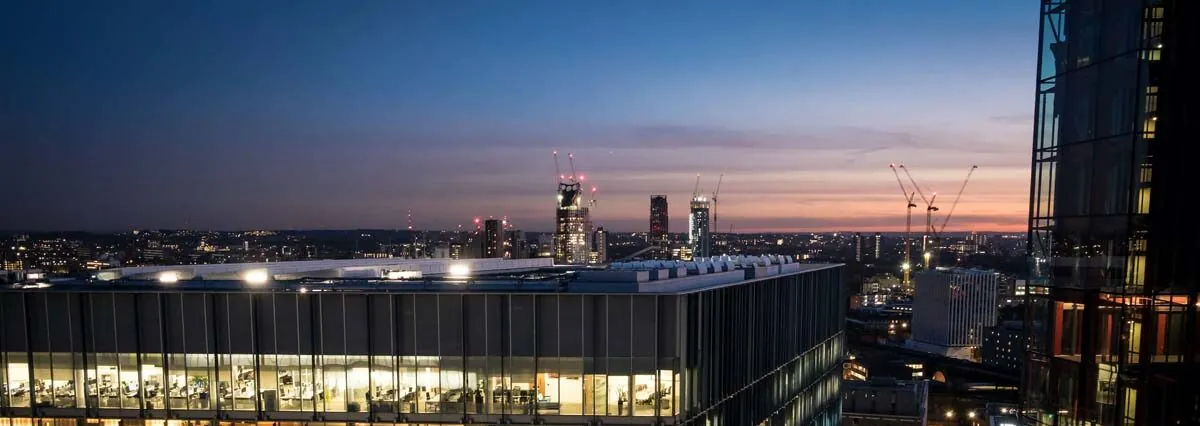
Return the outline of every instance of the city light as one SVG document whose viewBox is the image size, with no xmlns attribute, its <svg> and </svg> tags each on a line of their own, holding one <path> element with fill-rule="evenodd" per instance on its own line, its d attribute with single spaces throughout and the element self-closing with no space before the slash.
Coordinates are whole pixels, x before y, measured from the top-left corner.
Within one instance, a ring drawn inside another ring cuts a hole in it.
<svg viewBox="0 0 1200 426">
<path fill-rule="evenodd" d="M 172 271 L 165 271 L 160 273 L 157 280 L 161 283 L 175 283 L 179 280 L 179 276 L 178 272 Z"/>
<path fill-rule="evenodd" d="M 976 415 L 975 412 L 971 411 L 967 413 L 968 418 L 973 419 L 974 419 Z"/>
<path fill-rule="evenodd" d="M 262 269 L 257 269 L 255 270 L 250 270 L 243 273 L 242 277 L 245 282 L 249 284 L 264 284 L 270 280 L 270 275 L 266 270 Z"/>
<path fill-rule="evenodd" d="M 448 271 L 448 275 L 452 277 L 460 278 L 464 278 L 469 276 L 470 270 L 468 266 L 464 264 L 455 264 L 449 266 Z"/>
<path fill-rule="evenodd" d="M 953 411 L 949 410 L 948 409 L 945 413 L 945 417 L 948 419 L 950 419 L 954 417 L 954 415 Z"/>
<path fill-rule="evenodd" d="M 902 264 L 901 267 L 904 270 L 909 270 L 911 267 L 909 263 L 906 262 Z"/>
</svg>

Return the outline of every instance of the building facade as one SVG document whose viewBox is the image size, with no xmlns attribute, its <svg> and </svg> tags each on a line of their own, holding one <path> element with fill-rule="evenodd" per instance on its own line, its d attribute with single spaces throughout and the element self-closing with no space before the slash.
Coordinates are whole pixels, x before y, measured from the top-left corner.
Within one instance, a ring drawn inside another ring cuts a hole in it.
<svg viewBox="0 0 1200 426">
<path fill-rule="evenodd" d="M 917 344 L 916 348 L 934 351 L 961 358 L 971 358 L 972 351 L 981 345 L 983 332 L 996 324 L 997 312 L 997 274 L 991 271 L 956 268 L 940 268 L 916 274 L 916 291 L 913 299 L 912 330 L 912 340 Z"/>
<path fill-rule="evenodd" d="M 686 259 L 703 258 L 711 256 L 711 243 L 710 202 L 708 198 L 703 196 L 698 196 L 693 198 L 690 204 L 689 225 L 689 230 L 688 239 L 691 257 Z"/>
<path fill-rule="evenodd" d="M 582 283 L 565 274 L 542 270 L 519 279 L 475 277 L 470 281 L 272 280 L 91 281 L 0 288 L 0 425 L 26 425 L 41 421 L 177 421 L 181 424 L 231 424 L 245 422 L 450 424 L 653 425 L 837 424 L 843 336 L 842 269 L 839 265 L 763 266 L 669 279 Z"/>
<path fill-rule="evenodd" d="M 1029 346 L 1030 340 L 1021 323 L 1015 323 L 1006 322 L 986 330 L 983 336 L 983 341 L 981 349 L 981 359 L 982 363 L 1016 372 L 1020 371 L 1025 361 L 1027 347 Z"/>
<path fill-rule="evenodd" d="M 669 222 L 668 203 L 666 195 L 651 195 L 650 200 L 650 207 L 649 230 L 647 237 L 647 243 L 660 249 L 655 250 L 654 257 L 660 259 L 665 259 L 669 257 L 670 251 Z"/>
<path fill-rule="evenodd" d="M 842 395 L 843 417 L 843 424 L 848 425 L 873 426 L 895 426 L 906 425 L 923 426 L 928 424 L 929 399 L 929 380 L 902 381 L 890 378 L 873 378 L 866 381 L 847 381 L 843 383 L 844 391 Z"/>
<path fill-rule="evenodd" d="M 1194 217 L 1195 159 L 1200 157 L 1195 138 L 1200 133 L 1196 81 L 1200 4 L 1183 0 L 1108 1 L 1046 0 L 1041 3 L 1041 25 L 1032 166 L 1029 246 L 1032 279 L 1028 282 L 1026 328 L 1034 338 L 1024 368 L 1022 413 L 1030 423 L 1069 425 L 1139 425 L 1200 424 L 1200 367 L 1200 328 L 1197 323 L 1198 285 L 1196 261 L 1200 224 Z"/>
</svg>

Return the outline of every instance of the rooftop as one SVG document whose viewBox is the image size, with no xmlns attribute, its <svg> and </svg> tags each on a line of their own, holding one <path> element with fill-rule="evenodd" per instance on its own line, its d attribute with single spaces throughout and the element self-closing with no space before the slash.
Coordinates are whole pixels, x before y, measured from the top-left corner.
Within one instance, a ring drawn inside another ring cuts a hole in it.
<svg viewBox="0 0 1200 426">
<path fill-rule="evenodd" d="M 40 280 L 12 286 L 0 287 L 0 291 L 274 291 L 292 292 L 536 292 L 601 293 L 686 293 L 755 281 L 775 276 L 790 275 L 837 267 L 837 264 L 800 264 L 785 256 L 733 257 L 724 256 L 692 262 L 647 262 L 615 263 L 606 267 L 555 266 L 549 258 L 527 259 L 471 259 L 465 260 L 431 259 L 412 260 L 396 259 L 369 259 L 210 265 L 179 265 L 113 269 L 99 272 L 92 279 Z"/>
</svg>

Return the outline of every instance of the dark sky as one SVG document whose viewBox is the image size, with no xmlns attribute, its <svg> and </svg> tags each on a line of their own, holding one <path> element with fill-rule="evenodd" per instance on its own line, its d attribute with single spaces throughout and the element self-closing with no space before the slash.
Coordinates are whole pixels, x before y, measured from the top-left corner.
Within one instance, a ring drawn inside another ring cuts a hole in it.
<svg viewBox="0 0 1200 426">
<path fill-rule="evenodd" d="M 554 150 L 575 153 L 578 166 L 599 189 L 594 221 L 619 231 L 645 230 L 650 193 L 669 194 L 674 229 L 682 231 L 696 172 L 709 192 L 722 172 L 721 219 L 739 230 L 894 230 L 903 227 L 902 201 L 887 163 L 904 161 L 930 189 L 955 192 L 971 163 L 981 165 L 949 228 L 1023 229 L 1025 223 L 1038 10 L 1036 1 L 600 1 L 223 1 L 156 1 L 23 1 L 6 3 L 0 21 L 0 176 L 8 202 L 0 212 L 0 229 L 259 228 L 403 227 L 408 208 L 421 229 L 467 224 L 475 216 L 508 216 L 520 227 L 534 231 L 553 228 Z"/>
</svg>

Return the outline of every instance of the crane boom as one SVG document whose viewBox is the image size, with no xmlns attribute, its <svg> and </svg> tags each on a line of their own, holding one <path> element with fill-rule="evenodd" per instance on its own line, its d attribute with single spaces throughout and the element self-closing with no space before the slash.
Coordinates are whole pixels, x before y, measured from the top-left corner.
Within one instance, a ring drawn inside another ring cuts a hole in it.
<svg viewBox="0 0 1200 426">
<path fill-rule="evenodd" d="M 693 193 L 693 199 L 697 197 L 699 194 L 699 192 L 700 174 L 696 174 L 696 180 Z"/>
<path fill-rule="evenodd" d="M 712 196 L 712 211 L 713 209 L 712 218 L 715 227 L 716 222 L 718 217 L 717 210 L 718 196 L 723 178 L 723 173 L 719 177 L 718 183 L 714 192 Z"/>
<path fill-rule="evenodd" d="M 568 157 L 570 166 L 571 174 L 571 182 L 578 182 L 578 174 L 577 176 L 573 158 L 573 153 L 568 153 Z"/>
<path fill-rule="evenodd" d="M 558 160 L 558 154 L 556 150 L 553 153 L 554 162 L 555 166 L 556 179 L 556 184 L 562 182 L 563 176 L 561 173 Z"/>
<path fill-rule="evenodd" d="M 944 230 L 948 222 L 953 214 L 958 203 L 973 173 L 978 167 L 977 165 L 972 165 L 950 208 L 946 216 L 944 217 L 938 233 L 941 234 Z"/>
<path fill-rule="evenodd" d="M 905 188 L 902 180 L 900 176 L 895 163 L 889 165 L 895 176 L 897 182 L 901 190 L 903 195 L 907 198 L 909 197 L 909 191 Z"/>
<path fill-rule="evenodd" d="M 902 164 L 898 167 L 903 170 L 905 174 L 908 178 L 913 187 L 924 202 L 928 205 L 932 205 L 931 201 L 924 195 L 921 189 L 917 184 L 908 169 L 905 165 Z"/>
</svg>

